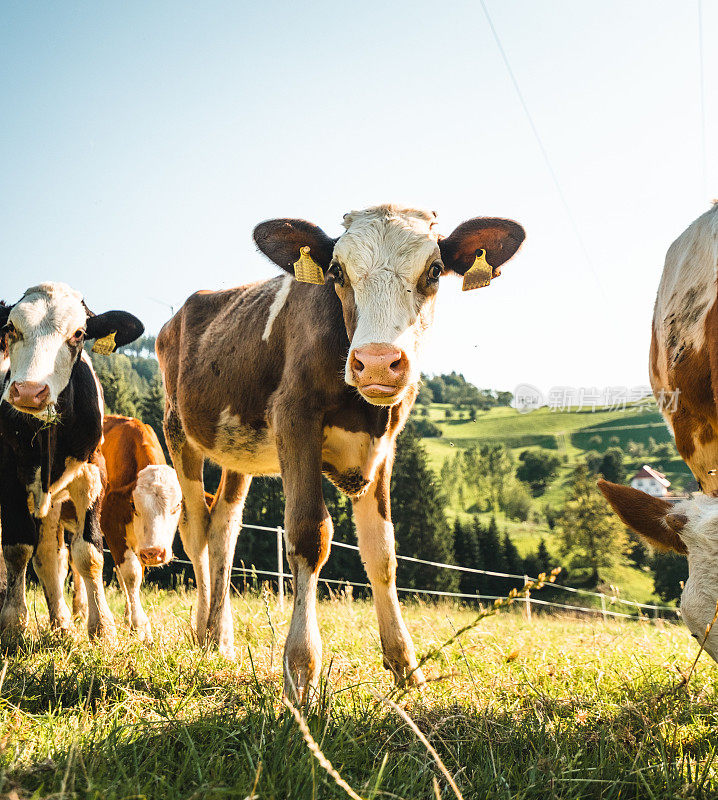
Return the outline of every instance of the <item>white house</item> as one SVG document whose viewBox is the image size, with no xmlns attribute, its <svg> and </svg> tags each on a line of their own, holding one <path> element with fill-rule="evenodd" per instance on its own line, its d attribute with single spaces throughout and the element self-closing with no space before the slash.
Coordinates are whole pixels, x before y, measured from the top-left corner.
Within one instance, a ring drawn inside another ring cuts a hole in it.
<svg viewBox="0 0 718 800">
<path fill-rule="evenodd" d="M 669 493 L 668 488 L 671 484 L 662 473 L 644 464 L 641 469 L 637 471 L 631 479 L 630 486 L 636 489 L 655 497 L 666 497 Z"/>
</svg>

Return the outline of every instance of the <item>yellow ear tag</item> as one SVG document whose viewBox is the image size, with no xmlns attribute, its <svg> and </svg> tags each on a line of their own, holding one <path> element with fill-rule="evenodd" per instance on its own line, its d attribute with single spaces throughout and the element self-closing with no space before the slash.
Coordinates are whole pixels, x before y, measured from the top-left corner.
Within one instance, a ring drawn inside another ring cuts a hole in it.
<svg viewBox="0 0 718 800">
<path fill-rule="evenodd" d="M 116 345 L 115 339 L 116 331 L 114 331 L 106 336 L 96 340 L 92 348 L 92 352 L 103 355 L 108 355 L 115 351 Z"/>
<path fill-rule="evenodd" d="M 320 266 L 314 261 L 310 255 L 310 246 L 304 246 L 300 248 L 300 259 L 293 264 L 295 276 L 298 281 L 313 284 L 324 284 L 325 281 L 323 272 Z"/>
<path fill-rule="evenodd" d="M 477 251 L 474 263 L 464 275 L 463 278 L 462 290 L 467 291 L 477 288 L 481 288 L 489 285 L 493 274 L 493 268 L 486 260 L 486 251 L 482 249 Z"/>
</svg>

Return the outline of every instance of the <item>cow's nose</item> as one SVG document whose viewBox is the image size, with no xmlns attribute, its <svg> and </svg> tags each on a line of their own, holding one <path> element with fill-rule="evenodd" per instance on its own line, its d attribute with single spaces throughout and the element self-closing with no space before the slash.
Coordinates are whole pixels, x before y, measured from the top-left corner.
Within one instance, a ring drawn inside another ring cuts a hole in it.
<svg viewBox="0 0 718 800">
<path fill-rule="evenodd" d="M 154 566 L 164 564 L 166 560 L 166 549 L 161 547 L 140 548 L 139 553 L 140 561 L 146 566 Z"/>
<path fill-rule="evenodd" d="M 350 355 L 350 368 L 357 387 L 364 393 L 370 396 L 390 396 L 396 394 L 397 389 L 403 388 L 407 381 L 409 366 L 409 362 L 405 353 L 393 345 L 372 343 L 356 349 Z"/>
<path fill-rule="evenodd" d="M 9 398 L 9 402 L 13 405 L 21 409 L 41 410 L 46 406 L 50 393 L 49 385 L 30 381 L 14 382 L 10 385 Z"/>
</svg>

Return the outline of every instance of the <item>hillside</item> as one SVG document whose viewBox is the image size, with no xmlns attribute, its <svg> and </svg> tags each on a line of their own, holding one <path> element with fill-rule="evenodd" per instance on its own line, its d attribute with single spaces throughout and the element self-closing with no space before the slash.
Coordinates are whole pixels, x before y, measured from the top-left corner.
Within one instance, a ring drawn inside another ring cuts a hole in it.
<svg viewBox="0 0 718 800">
<path fill-rule="evenodd" d="M 432 467 L 438 474 L 447 458 L 453 458 L 457 451 L 484 444 L 504 444 L 517 464 L 520 454 L 526 450 L 544 449 L 555 453 L 561 460 L 558 475 L 543 494 L 532 499 L 531 515 L 524 523 L 498 515 L 500 528 L 507 531 L 523 556 L 535 551 L 542 537 L 551 552 L 556 555 L 552 542 L 553 536 L 544 513 L 545 506 L 560 508 L 564 500 L 569 477 L 574 467 L 592 452 L 604 453 L 609 448 L 618 447 L 625 452 L 631 442 L 647 448 L 653 445 L 672 444 L 672 437 L 655 404 L 650 402 L 620 410 L 605 408 L 557 411 L 545 407 L 524 414 L 510 407 L 498 406 L 482 411 L 472 411 L 476 420 L 468 419 L 469 412 L 458 411 L 452 403 L 434 403 L 415 407 L 413 419 L 428 419 L 440 429 L 442 436 L 422 438 Z M 620 587 L 624 595 L 645 602 L 655 601 L 652 574 L 645 568 L 640 570 L 627 563 L 615 567 L 607 573 L 607 580 Z M 682 491 L 692 480 L 691 472 L 680 458 L 652 458 L 649 454 L 631 458 L 626 452 L 624 463 L 628 477 L 644 463 L 649 463 L 665 473 L 676 491 Z M 471 515 L 454 501 L 449 508 L 450 518 L 468 519 Z M 492 514 L 480 511 L 478 515 L 485 523 Z"/>
</svg>

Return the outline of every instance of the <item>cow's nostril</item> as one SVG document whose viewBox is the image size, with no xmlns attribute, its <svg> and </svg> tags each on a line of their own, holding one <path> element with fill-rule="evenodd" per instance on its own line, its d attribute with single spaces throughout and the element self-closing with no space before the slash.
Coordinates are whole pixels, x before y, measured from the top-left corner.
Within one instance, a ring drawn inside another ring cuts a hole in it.
<svg viewBox="0 0 718 800">
<path fill-rule="evenodd" d="M 364 369 L 364 363 L 359 359 L 358 359 L 356 355 L 352 355 L 352 367 L 353 371 L 357 373 L 361 373 Z"/>
<path fill-rule="evenodd" d="M 397 371 L 399 370 L 401 363 L 401 358 L 399 358 L 392 362 L 390 366 L 392 370 Z"/>
</svg>

